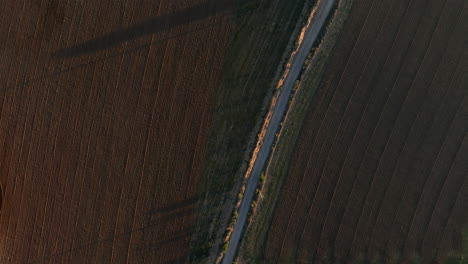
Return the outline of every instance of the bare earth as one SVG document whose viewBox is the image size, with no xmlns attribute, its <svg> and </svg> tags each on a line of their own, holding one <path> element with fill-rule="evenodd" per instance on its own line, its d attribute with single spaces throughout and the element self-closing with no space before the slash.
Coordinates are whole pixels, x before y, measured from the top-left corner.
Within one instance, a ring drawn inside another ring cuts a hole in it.
<svg viewBox="0 0 468 264">
<path fill-rule="evenodd" d="M 235 1 L 187 0 L 182 1 L 72 0 L 0 0 L 0 177 L 3 188 L 3 204 L 0 219 L 0 263 L 180 263 L 187 259 L 197 197 L 198 185 L 224 53 L 229 36 Z"/>
<path fill-rule="evenodd" d="M 340 263 L 367 258 L 371 260 L 382 259 L 387 263 L 421 257 L 422 263 L 441 262 L 449 250 L 461 247 L 461 229 L 467 219 L 468 197 L 468 79 L 468 3 L 462 0 L 356 0 L 338 42 L 318 91 L 314 98 L 297 144 L 270 229 L 264 254 L 268 263 L 319 263 L 323 260 Z"/>
</svg>

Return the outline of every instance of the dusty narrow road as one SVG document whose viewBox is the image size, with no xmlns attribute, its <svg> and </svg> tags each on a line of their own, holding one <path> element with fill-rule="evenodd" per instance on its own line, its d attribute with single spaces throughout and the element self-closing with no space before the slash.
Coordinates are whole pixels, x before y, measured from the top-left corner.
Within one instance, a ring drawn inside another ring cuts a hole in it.
<svg viewBox="0 0 468 264">
<path fill-rule="evenodd" d="M 302 67 L 310 51 L 322 28 L 325 26 L 327 17 L 332 10 L 333 4 L 338 0 L 319 0 L 316 10 L 313 14 L 312 20 L 308 28 L 305 30 L 304 39 L 296 54 L 294 56 L 290 70 L 284 81 L 282 90 L 277 102 L 275 109 L 273 109 L 273 113 L 256 160 L 252 168 L 250 177 L 240 207 L 236 224 L 230 238 L 229 245 L 222 262 L 224 264 L 229 264 L 233 263 L 243 231 L 247 221 L 249 210 L 260 175 L 266 163 L 273 145 L 275 137 L 280 125 L 282 119 L 288 109 L 288 101 L 294 86 L 295 82 L 299 76 Z"/>
</svg>

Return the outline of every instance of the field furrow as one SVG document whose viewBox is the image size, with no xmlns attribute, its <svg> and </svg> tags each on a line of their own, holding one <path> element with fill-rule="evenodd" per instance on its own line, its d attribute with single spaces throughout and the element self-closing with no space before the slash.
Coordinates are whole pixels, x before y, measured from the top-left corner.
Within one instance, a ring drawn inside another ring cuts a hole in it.
<svg viewBox="0 0 468 264">
<path fill-rule="evenodd" d="M 462 145 L 467 128 L 463 120 L 466 80 L 463 73 L 467 61 L 463 50 L 466 44 L 466 2 L 458 0 L 413 0 L 409 1 L 354 1 L 345 27 L 342 31 L 300 132 L 272 220 L 264 251 L 265 260 L 275 263 L 346 262 L 353 260 L 409 261 L 422 256 L 426 263 L 433 259 L 439 261 L 458 243 L 460 232 L 466 217 L 461 208 L 467 204 L 463 191 L 466 174 L 462 160 L 467 154 Z"/>
</svg>

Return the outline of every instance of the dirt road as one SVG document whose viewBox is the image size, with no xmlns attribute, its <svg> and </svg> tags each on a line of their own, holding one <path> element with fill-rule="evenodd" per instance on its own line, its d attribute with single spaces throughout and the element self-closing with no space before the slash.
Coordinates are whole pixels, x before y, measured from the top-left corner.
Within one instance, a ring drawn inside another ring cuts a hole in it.
<svg viewBox="0 0 468 264">
<path fill-rule="evenodd" d="M 248 213 L 260 175 L 267 161 L 275 139 L 278 130 L 281 122 L 288 109 L 288 101 L 294 86 L 295 82 L 299 76 L 302 67 L 313 45 L 325 23 L 328 16 L 336 0 L 320 0 L 313 16 L 312 21 L 306 30 L 304 35 L 304 39 L 298 51 L 294 56 L 293 62 L 290 68 L 289 72 L 284 81 L 282 90 L 271 118 L 267 131 L 263 139 L 263 142 L 255 162 L 252 168 L 250 177 L 243 198 L 239 211 L 237 221 L 230 239 L 229 246 L 222 263 L 227 264 L 231 264 L 234 260 L 241 237 L 248 218 Z"/>
</svg>

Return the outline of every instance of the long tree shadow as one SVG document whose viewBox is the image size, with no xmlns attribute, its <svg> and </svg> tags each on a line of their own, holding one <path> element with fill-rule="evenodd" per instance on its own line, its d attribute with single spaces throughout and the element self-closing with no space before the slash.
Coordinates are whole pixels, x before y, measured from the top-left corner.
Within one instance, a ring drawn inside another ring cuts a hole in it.
<svg viewBox="0 0 468 264">
<path fill-rule="evenodd" d="M 111 236 L 89 241 L 85 243 L 76 245 L 72 248 L 65 249 L 58 252 L 53 252 L 47 255 L 39 256 L 33 261 L 29 263 L 49 263 L 45 261 L 63 256 L 70 253 L 82 250 L 89 248 L 94 247 L 101 243 L 113 243 L 113 241 L 117 241 L 125 238 L 133 233 L 138 232 L 153 232 L 152 229 L 164 224 L 159 221 L 148 225 L 146 225 L 143 227 L 125 231 L 126 232 L 117 233 Z M 168 237 L 164 239 L 156 238 L 145 244 L 140 245 L 143 251 L 139 250 L 142 255 L 144 250 L 153 250 L 158 247 L 183 239 L 189 239 L 193 232 L 193 226 L 189 226 L 177 231 L 178 232 L 173 233 Z M 206 223 L 202 228 L 207 228 L 211 223 Z"/>
<path fill-rule="evenodd" d="M 191 208 L 195 206 L 199 199 L 199 198 L 200 197 L 196 196 L 179 202 L 168 205 L 164 207 L 152 210 L 147 213 L 151 215 L 154 214 L 163 214 L 172 213 L 175 211 L 186 210 L 187 208 Z"/>
<path fill-rule="evenodd" d="M 168 15 L 153 18 L 141 23 L 136 24 L 128 28 L 115 31 L 98 38 L 81 43 L 74 46 L 58 50 L 53 55 L 56 57 L 67 57 L 78 56 L 82 54 L 95 52 L 113 47 L 123 42 L 142 37 L 146 35 L 157 33 L 171 28 L 189 23 L 216 15 L 221 12 L 230 12 L 234 13 L 236 9 L 238 0 L 221 0 L 216 1 L 210 1 L 188 8 L 177 10 L 173 13 Z"/>
</svg>

